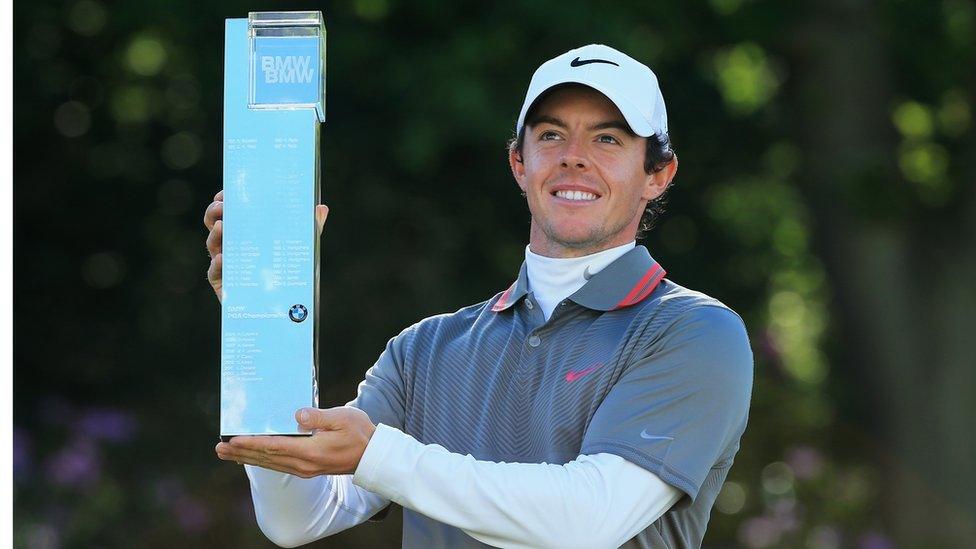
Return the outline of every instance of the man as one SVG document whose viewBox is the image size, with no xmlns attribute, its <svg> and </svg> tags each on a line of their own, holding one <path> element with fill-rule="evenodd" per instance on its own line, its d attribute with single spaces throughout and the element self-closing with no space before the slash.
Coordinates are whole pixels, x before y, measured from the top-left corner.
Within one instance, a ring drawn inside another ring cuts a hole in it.
<svg viewBox="0 0 976 549">
<path fill-rule="evenodd" d="M 237 437 L 216 447 L 219 458 L 246 464 L 259 525 L 268 537 L 283 547 L 300 545 L 367 521 L 392 501 L 404 506 L 404 547 L 696 547 L 701 545 L 711 508 L 732 463 L 746 425 L 752 385 L 752 357 L 742 320 L 720 302 L 664 279 L 664 271 L 635 240 L 676 173 L 677 159 L 668 145 L 665 105 L 652 70 L 607 45 L 588 45 L 543 63 L 532 78 L 508 155 L 513 175 L 526 198 L 532 218 L 525 261 L 514 284 L 485 302 L 423 320 L 394 337 L 359 386 L 357 397 L 345 406 L 324 410 L 299 409 L 295 418 L 314 434 L 309 437 Z M 209 278 L 220 297 L 221 193 L 205 214 L 212 260 Z M 328 211 L 320 206 L 316 213 L 320 228 Z"/>
</svg>

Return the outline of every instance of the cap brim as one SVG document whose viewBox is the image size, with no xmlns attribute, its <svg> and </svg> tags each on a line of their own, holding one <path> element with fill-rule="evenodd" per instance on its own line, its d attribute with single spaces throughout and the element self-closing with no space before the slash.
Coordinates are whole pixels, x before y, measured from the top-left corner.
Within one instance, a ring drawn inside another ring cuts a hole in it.
<svg viewBox="0 0 976 549">
<path fill-rule="evenodd" d="M 629 101 L 622 97 L 618 96 L 599 85 L 583 78 L 575 79 L 561 79 L 546 86 L 536 93 L 534 97 L 525 103 L 517 124 L 517 131 L 521 131 L 525 124 L 525 118 L 530 110 L 537 104 L 540 98 L 555 87 L 566 84 L 580 84 L 591 88 L 599 92 L 609 99 L 619 110 L 633 132 L 637 135 L 643 137 L 649 137 L 655 133 L 654 129 L 635 106 Z"/>
</svg>

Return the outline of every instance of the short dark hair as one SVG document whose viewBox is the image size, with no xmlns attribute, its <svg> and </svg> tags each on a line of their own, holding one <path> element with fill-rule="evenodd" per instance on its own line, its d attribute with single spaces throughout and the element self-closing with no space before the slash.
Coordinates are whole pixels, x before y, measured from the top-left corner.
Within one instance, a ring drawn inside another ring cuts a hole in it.
<svg viewBox="0 0 976 549">
<path fill-rule="evenodd" d="M 675 153 L 669 137 L 665 131 L 651 135 L 646 140 L 644 167 L 645 172 L 649 174 L 659 172 L 675 159 Z M 643 239 L 665 211 L 667 195 L 671 187 L 670 182 L 662 194 L 647 203 L 636 233 L 636 239 Z M 541 104 L 542 97 L 553 90 L 550 90 L 537 99 L 526 115 L 525 122 L 517 135 L 509 140 L 507 147 L 508 151 L 517 153 L 521 156 L 524 143 L 525 128 L 536 123 L 534 115 L 535 106 Z"/>
</svg>

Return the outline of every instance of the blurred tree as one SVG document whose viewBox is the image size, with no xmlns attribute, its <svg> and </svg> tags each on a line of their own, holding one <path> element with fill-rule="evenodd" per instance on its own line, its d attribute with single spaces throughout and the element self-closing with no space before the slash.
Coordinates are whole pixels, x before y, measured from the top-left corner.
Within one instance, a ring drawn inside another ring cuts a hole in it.
<svg viewBox="0 0 976 549">
<path fill-rule="evenodd" d="M 972 288 L 976 267 L 976 168 L 972 132 L 956 133 L 967 124 L 974 80 L 974 5 L 955 2 L 926 3 L 832 0 L 811 6 L 794 45 L 797 139 L 804 152 L 799 182 L 813 214 L 818 252 L 827 267 L 835 299 L 836 335 L 843 345 L 836 354 L 849 383 L 842 394 L 850 400 L 842 404 L 865 419 L 864 426 L 875 438 L 872 451 L 882 467 L 886 523 L 900 542 L 908 546 L 965 546 L 976 540 L 976 472 L 970 466 L 976 458 L 976 438 L 962 434 L 971 431 L 976 409 L 976 377 L 970 345 L 976 314 L 976 293 Z M 955 114 L 947 114 L 938 132 L 927 107 L 906 100 L 920 97 L 933 101 L 960 101 Z"/>
</svg>

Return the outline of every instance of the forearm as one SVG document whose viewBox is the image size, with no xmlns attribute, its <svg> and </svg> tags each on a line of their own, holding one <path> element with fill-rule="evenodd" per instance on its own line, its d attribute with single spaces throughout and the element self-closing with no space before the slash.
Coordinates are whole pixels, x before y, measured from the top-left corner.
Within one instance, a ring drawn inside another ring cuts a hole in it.
<svg viewBox="0 0 976 549">
<path fill-rule="evenodd" d="M 294 547 L 334 534 L 364 522 L 389 503 L 388 499 L 354 485 L 351 481 L 351 475 L 325 475 L 307 479 L 258 467 L 247 465 L 245 469 L 250 482 L 253 501 L 258 524 L 264 534 L 277 545 L 285 547 Z"/>
<path fill-rule="evenodd" d="M 352 479 L 355 484 L 441 522 L 460 528 L 482 542 L 501 547 L 616 547 L 646 528 L 680 498 L 681 493 L 649 472 L 615 455 L 582 456 L 564 465 L 551 464 L 501 463 L 475 460 L 472 456 L 452 453 L 437 444 L 425 445 L 391 427 L 379 424 Z"/>
</svg>

